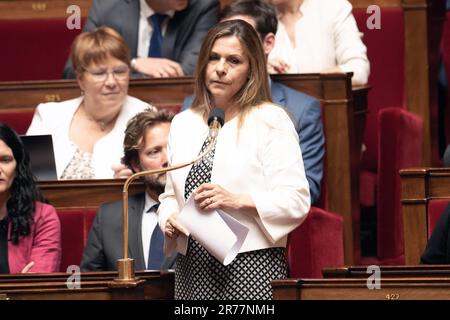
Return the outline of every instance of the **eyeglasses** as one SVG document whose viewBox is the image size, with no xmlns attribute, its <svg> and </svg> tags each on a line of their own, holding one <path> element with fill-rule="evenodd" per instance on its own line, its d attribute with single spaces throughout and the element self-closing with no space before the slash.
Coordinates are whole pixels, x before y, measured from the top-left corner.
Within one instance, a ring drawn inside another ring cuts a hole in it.
<svg viewBox="0 0 450 320">
<path fill-rule="evenodd" d="M 111 74 L 112 74 L 114 78 L 118 81 L 125 80 L 128 78 L 129 74 L 129 69 L 128 67 L 125 67 L 121 68 L 113 69 L 112 71 L 100 70 L 93 71 L 85 70 L 87 72 L 91 75 L 93 80 L 96 82 L 102 82 L 106 81 L 110 73 Z"/>
</svg>

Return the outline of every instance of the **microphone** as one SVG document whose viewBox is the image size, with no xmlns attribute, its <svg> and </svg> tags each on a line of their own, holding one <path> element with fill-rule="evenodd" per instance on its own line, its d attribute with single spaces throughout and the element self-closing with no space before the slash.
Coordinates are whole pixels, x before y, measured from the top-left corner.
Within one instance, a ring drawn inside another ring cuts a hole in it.
<svg viewBox="0 0 450 320">
<path fill-rule="evenodd" d="M 211 110 L 207 122 L 210 129 L 209 130 L 209 136 L 212 138 L 216 138 L 221 127 L 223 126 L 225 117 L 224 110 L 216 107 Z"/>
<path fill-rule="evenodd" d="M 176 165 L 172 165 L 168 167 L 157 169 L 138 172 L 128 177 L 124 184 L 122 196 L 123 202 L 122 218 L 123 220 L 123 259 L 117 260 L 118 278 L 114 279 L 109 285 L 112 287 L 120 288 L 132 286 L 136 286 L 141 280 L 135 276 L 134 265 L 134 259 L 129 258 L 129 250 L 128 246 L 129 240 L 128 213 L 128 189 L 130 184 L 138 177 L 147 175 L 164 173 L 182 168 L 193 164 L 197 162 L 210 152 L 215 144 L 220 128 L 223 126 L 225 117 L 224 110 L 220 108 L 213 108 L 210 112 L 207 123 L 209 127 L 209 134 L 211 141 L 205 151 L 194 159 L 190 161 Z"/>
</svg>

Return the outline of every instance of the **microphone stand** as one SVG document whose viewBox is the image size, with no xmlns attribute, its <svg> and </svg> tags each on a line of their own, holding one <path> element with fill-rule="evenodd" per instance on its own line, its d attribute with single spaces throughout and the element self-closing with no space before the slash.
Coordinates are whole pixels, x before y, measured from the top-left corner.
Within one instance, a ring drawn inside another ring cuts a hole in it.
<svg viewBox="0 0 450 320">
<path fill-rule="evenodd" d="M 211 151 L 216 142 L 218 130 L 220 129 L 221 125 L 216 121 L 212 121 L 210 128 L 210 132 L 211 142 L 206 150 L 196 158 L 188 162 L 182 163 L 177 165 L 159 169 L 143 171 L 136 173 L 127 178 L 123 187 L 123 249 L 124 255 L 123 259 L 118 259 L 117 263 L 118 271 L 118 278 L 113 280 L 112 287 L 135 287 L 139 282 L 139 278 L 135 277 L 134 259 L 129 258 L 128 251 L 129 243 L 128 210 L 128 190 L 129 186 L 136 178 L 147 175 L 163 173 L 175 170 L 194 164 L 200 160 Z"/>
</svg>

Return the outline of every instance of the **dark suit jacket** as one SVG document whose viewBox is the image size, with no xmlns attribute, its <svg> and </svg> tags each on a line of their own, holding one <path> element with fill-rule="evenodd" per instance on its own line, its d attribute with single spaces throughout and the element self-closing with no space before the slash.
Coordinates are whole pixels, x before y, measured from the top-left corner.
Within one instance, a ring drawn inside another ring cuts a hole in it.
<svg viewBox="0 0 450 320">
<path fill-rule="evenodd" d="M 195 69 L 202 41 L 204 37 L 210 28 L 217 23 L 219 11 L 219 2 L 216 0 L 190 0 L 187 8 L 174 14 L 173 18 L 169 21 L 164 37 L 162 51 L 162 57 L 175 61 L 181 64 L 183 70 L 186 75 L 192 75 Z M 84 27 L 83 31 L 90 31 L 97 27 L 104 25 L 111 27 L 121 34 L 129 46 L 132 57 L 137 57 L 140 12 L 140 5 L 139 0 L 94 0 Z M 64 78 L 75 78 L 72 65 L 69 61 L 66 64 L 63 75 Z"/>
<path fill-rule="evenodd" d="M 450 204 L 442 214 L 439 219 L 435 227 L 429 240 L 426 248 L 421 257 L 421 264 L 450 264 Z"/>
<path fill-rule="evenodd" d="M 325 141 L 321 116 L 321 108 L 320 101 L 308 95 L 290 88 L 282 84 L 271 81 L 271 90 L 273 102 L 285 108 L 285 109 L 290 116 L 294 124 L 299 136 L 300 143 L 306 176 L 309 184 L 312 204 L 320 198 L 320 185 L 323 174 L 323 159 L 325 151 L 324 146 Z M 182 108 L 184 110 L 191 106 L 193 96 L 185 98 Z"/>
<path fill-rule="evenodd" d="M 81 271 L 108 271 L 117 270 L 116 261 L 123 258 L 123 233 L 122 210 L 122 200 L 101 205 L 98 210 L 89 234 L 88 240 L 82 257 L 81 266 Z M 145 194 L 140 194 L 129 198 L 129 257 L 135 259 L 135 270 L 146 270 L 144 255 L 143 252 L 141 230 L 142 215 L 145 203 Z M 164 259 L 161 269 L 168 269 L 173 267 L 175 256 Z"/>
</svg>

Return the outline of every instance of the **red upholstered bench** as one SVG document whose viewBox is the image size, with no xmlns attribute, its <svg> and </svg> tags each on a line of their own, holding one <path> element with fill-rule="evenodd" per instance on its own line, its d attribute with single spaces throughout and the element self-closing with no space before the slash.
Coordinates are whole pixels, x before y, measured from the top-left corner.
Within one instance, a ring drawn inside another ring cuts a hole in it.
<svg viewBox="0 0 450 320">
<path fill-rule="evenodd" d="M 376 210 L 377 230 L 377 257 L 363 257 L 359 264 L 399 264 L 403 262 L 403 243 L 399 191 L 400 179 L 396 170 L 403 168 L 408 163 L 413 166 L 421 165 L 421 160 L 417 163 L 414 155 L 407 159 L 400 159 L 394 145 L 395 139 L 408 142 L 409 137 L 404 133 L 398 133 L 393 126 L 396 120 L 392 117 L 388 122 L 385 113 L 385 120 L 383 125 L 381 118 L 385 109 L 400 109 L 405 112 L 405 95 L 404 24 L 403 9 L 399 7 L 381 7 L 381 29 L 368 29 L 367 20 L 371 15 L 366 13 L 366 8 L 355 8 L 353 12 L 360 31 L 364 34 L 363 39 L 366 46 L 371 67 L 369 82 L 371 89 L 368 96 L 368 113 L 366 119 L 365 133 L 363 141 L 366 148 L 362 155 L 360 181 L 361 220 L 368 219 L 368 215 Z M 394 136 L 390 137 L 384 131 L 389 126 L 388 132 Z M 392 175 L 391 179 L 385 179 L 387 175 Z M 380 141 L 381 136 L 386 139 Z M 387 111 L 393 115 L 393 111 Z M 387 170 L 383 174 L 382 169 Z"/>
<path fill-rule="evenodd" d="M 69 55 L 71 45 L 73 40 L 81 31 L 76 29 L 70 31 L 66 26 L 66 19 L 51 19 L 45 20 L 41 19 L 39 20 L 0 20 L 0 42 L 2 49 L 2 55 L 0 61 L 0 81 L 39 80 L 60 79 L 62 75 L 64 65 Z"/>
<path fill-rule="evenodd" d="M 344 265 L 343 232 L 343 220 L 341 216 L 312 206 L 309 214 L 303 224 L 290 233 L 288 240 L 287 250 L 289 267 L 289 277 L 294 278 L 322 278 L 322 269 L 325 267 L 338 267 Z"/>
<path fill-rule="evenodd" d="M 368 111 L 365 128 L 364 143 L 366 149 L 363 153 L 361 167 L 362 171 L 360 187 L 361 191 L 361 197 L 365 203 L 372 203 L 373 206 L 376 202 L 375 185 L 379 154 L 379 145 L 378 141 L 379 133 L 379 124 L 378 120 L 379 114 L 379 110 L 389 107 L 405 108 L 404 50 L 404 27 L 403 12 L 401 8 L 381 8 L 381 29 L 368 29 L 366 23 L 368 16 L 365 8 L 359 8 L 352 10 L 357 22 L 359 30 L 364 34 L 363 39 L 368 51 L 368 57 L 370 62 L 371 68 L 369 83 L 371 87 L 368 98 Z"/>
<path fill-rule="evenodd" d="M 6 124 L 13 129 L 20 135 L 25 134 L 27 130 L 31 123 L 34 114 L 34 110 L 32 111 L 19 111 L 15 112 L 15 111 L 10 112 L 6 111 L 0 113 L 0 121 Z"/>
<path fill-rule="evenodd" d="M 322 277 L 321 270 L 325 267 L 336 267 L 344 265 L 343 235 L 343 221 L 342 217 L 336 214 L 328 212 L 318 208 L 312 207 L 310 212 L 307 218 L 302 225 L 293 231 L 289 236 L 287 249 L 290 274 L 290 277 Z M 73 265 L 79 265 L 81 261 L 82 255 L 92 223 L 95 217 L 96 212 L 96 208 L 72 208 L 68 209 L 58 210 L 58 215 L 61 223 L 62 243 L 62 251 L 61 272 L 66 272 L 68 266 Z"/>
<path fill-rule="evenodd" d="M 362 194 L 370 190 L 376 193 L 372 196 L 361 196 L 362 209 L 376 207 L 377 241 L 377 257 L 362 258 L 361 264 L 404 264 L 404 250 L 403 221 L 401 207 L 401 182 L 399 173 L 400 169 L 420 166 L 422 157 L 423 123 L 421 118 L 401 108 L 385 108 L 379 111 L 378 124 L 378 152 L 377 167 L 371 180 L 375 184 L 360 193 Z"/>
<path fill-rule="evenodd" d="M 90 229 L 92 223 L 96 213 L 96 208 L 72 208 L 60 210 L 57 211 L 61 224 L 62 249 L 61 272 L 66 272 L 68 266 L 73 265 L 79 266 Z"/>
</svg>

